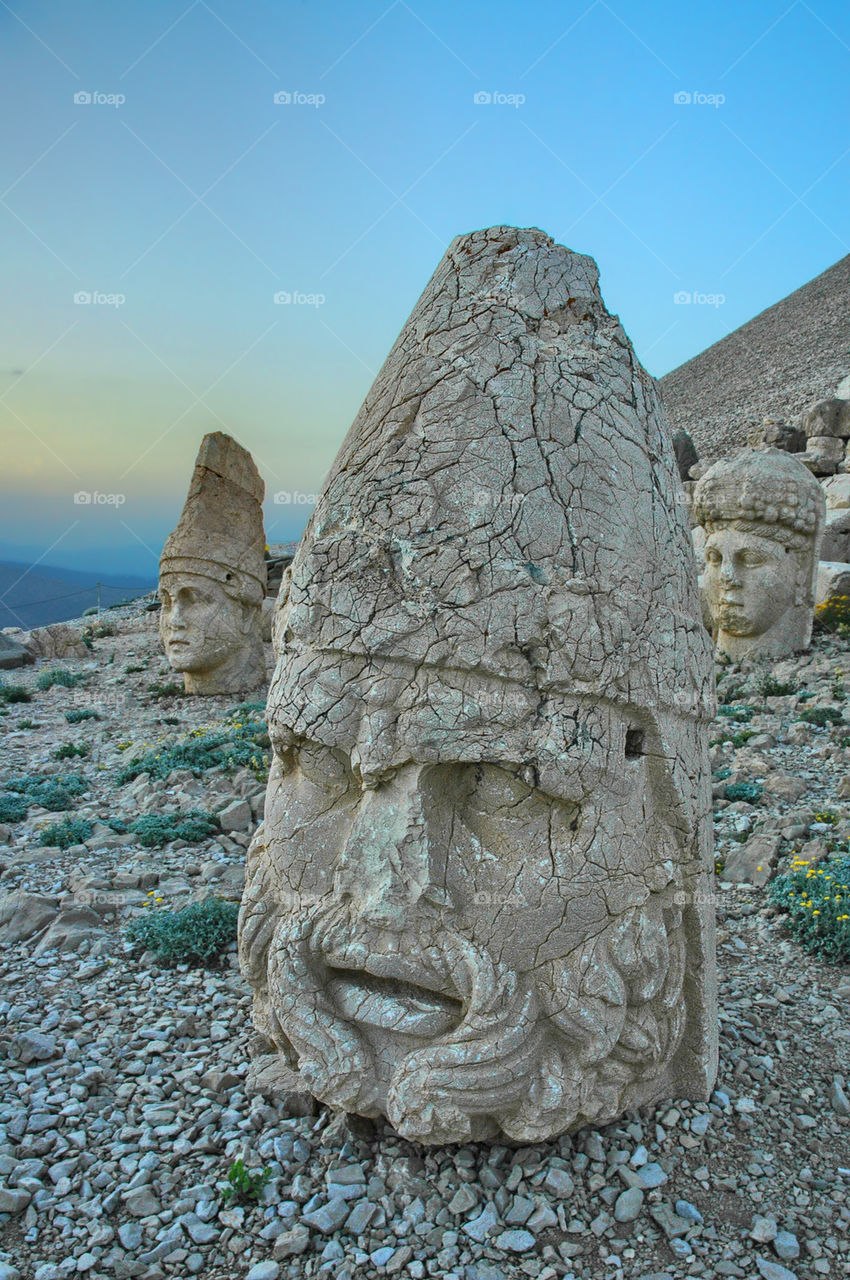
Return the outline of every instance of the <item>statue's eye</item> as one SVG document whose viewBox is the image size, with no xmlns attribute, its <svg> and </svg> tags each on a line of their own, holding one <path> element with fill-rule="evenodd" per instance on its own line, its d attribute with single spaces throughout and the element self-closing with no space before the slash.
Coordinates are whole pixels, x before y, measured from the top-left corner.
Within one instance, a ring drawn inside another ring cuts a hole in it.
<svg viewBox="0 0 850 1280">
<path fill-rule="evenodd" d="M 742 558 L 742 563 L 749 567 L 758 567 L 764 565 L 766 562 L 765 558 L 756 552 L 745 552 Z"/>
<path fill-rule="evenodd" d="M 717 551 L 713 549 L 711 549 L 706 552 L 706 561 L 713 565 L 720 563 L 721 557 Z"/>
</svg>

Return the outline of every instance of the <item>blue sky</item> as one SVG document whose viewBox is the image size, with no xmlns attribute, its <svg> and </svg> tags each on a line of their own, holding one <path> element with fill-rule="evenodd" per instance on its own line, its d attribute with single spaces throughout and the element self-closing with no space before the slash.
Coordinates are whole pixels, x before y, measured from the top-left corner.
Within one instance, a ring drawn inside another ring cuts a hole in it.
<svg viewBox="0 0 850 1280">
<path fill-rule="evenodd" d="M 7 300 L 3 321 L 1 556 L 111 572 L 154 573 L 163 538 L 176 522 L 200 438 L 206 430 L 228 430 L 253 452 L 267 484 L 267 535 L 272 542 L 297 536 L 341 440 L 404 320 L 453 235 L 491 224 L 534 225 L 598 261 L 606 305 L 619 314 L 645 366 L 659 377 L 847 254 L 850 13 L 839 1 L 708 5 L 596 3 L 452 4 L 442 0 L 241 4 L 226 0 L 59 6 L 17 0 L 0 11 L 5 66 L 0 88 L 6 126 L 0 212 Z M 714 301 L 677 305 L 682 290 Z"/>
</svg>

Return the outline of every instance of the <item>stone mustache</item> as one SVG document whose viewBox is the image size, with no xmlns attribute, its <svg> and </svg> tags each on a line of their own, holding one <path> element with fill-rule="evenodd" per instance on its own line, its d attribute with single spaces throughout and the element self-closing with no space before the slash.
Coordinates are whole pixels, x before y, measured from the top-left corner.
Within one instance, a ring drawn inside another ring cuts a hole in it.
<svg viewBox="0 0 850 1280">
<path fill-rule="evenodd" d="M 240 963 L 253 986 L 256 1028 L 314 1095 L 335 1108 L 388 1119 L 402 1135 L 427 1143 L 497 1139 L 534 1142 L 666 1096 L 708 1097 L 717 1064 L 707 721 L 713 709 L 713 662 L 699 610 L 695 566 L 670 437 L 655 388 L 599 294 L 597 266 L 536 230 L 496 227 L 455 239 L 400 334 L 337 456 L 277 604 L 277 666 L 268 700 L 273 756 L 263 825 L 251 845 L 240 922 Z"/>
<path fill-rule="evenodd" d="M 261 609 L 266 583 L 262 505 L 264 485 L 250 454 L 229 436 L 219 432 L 204 436 L 197 456 L 189 491 L 177 528 L 166 540 L 160 562 L 160 634 L 170 666 L 184 674 L 185 693 L 201 695 L 240 693 L 256 689 L 266 680 L 261 633 Z"/>
</svg>

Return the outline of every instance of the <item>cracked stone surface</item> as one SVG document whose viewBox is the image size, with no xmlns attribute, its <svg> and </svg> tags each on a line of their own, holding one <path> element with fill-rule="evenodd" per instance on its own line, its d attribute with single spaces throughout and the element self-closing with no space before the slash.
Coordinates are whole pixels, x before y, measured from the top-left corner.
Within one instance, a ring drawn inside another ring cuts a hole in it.
<svg viewBox="0 0 850 1280">
<path fill-rule="evenodd" d="M 177 527 L 166 541 L 160 561 L 159 595 L 161 599 L 160 634 L 170 666 L 183 673 L 186 694 L 208 695 L 239 693 L 256 690 L 265 681 L 261 609 L 266 583 L 262 505 L 265 487 L 249 452 L 229 436 L 219 432 L 204 436 L 195 464 L 189 492 Z"/>
<path fill-rule="evenodd" d="M 704 534 L 705 569 L 701 581 L 704 612 L 718 653 L 737 661 L 748 658 L 780 658 L 806 648 L 811 640 L 819 558 L 826 511 L 823 489 L 807 469 L 795 456 L 774 448 L 742 452 L 714 464 L 698 483 L 694 493 L 694 514 Z"/>
<path fill-rule="evenodd" d="M 700 618 L 695 566 L 674 454 L 655 388 L 599 294 L 597 266 L 536 231 L 497 227 L 454 240 L 402 331 L 339 452 L 279 599 L 275 628 L 278 662 L 267 705 L 274 753 L 263 823 L 249 852 L 240 937 L 242 968 L 254 986 L 256 1027 L 317 1098 L 340 1110 L 387 1118 L 402 1136 L 428 1143 L 507 1137 L 533 1143 L 664 1096 L 707 1098 L 716 1069 L 716 1026 L 713 921 L 705 881 L 710 864 L 710 804 L 705 727 L 714 699 L 710 643 Z"/>
</svg>

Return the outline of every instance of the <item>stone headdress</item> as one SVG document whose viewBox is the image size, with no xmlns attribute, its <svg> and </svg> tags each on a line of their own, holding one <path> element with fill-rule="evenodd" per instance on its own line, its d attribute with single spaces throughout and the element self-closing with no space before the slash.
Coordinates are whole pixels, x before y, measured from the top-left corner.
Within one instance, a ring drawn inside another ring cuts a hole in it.
<svg viewBox="0 0 850 1280">
<path fill-rule="evenodd" d="M 694 510 L 697 521 L 709 535 L 724 525 L 731 525 L 776 540 L 793 549 L 798 549 L 815 539 L 824 522 L 824 498 L 821 486 L 805 465 L 789 453 L 773 448 L 745 450 L 715 463 L 698 482 L 694 495 Z"/>
<path fill-rule="evenodd" d="M 268 700 L 280 742 L 300 736 L 351 749 L 365 779 L 408 760 L 528 764 L 542 789 L 556 795 L 623 777 L 623 757 L 644 731 L 666 763 L 691 836 L 710 807 L 693 780 L 702 774 L 702 728 L 713 709 L 713 662 L 700 617 L 695 566 L 670 436 L 654 383 L 637 362 L 623 330 L 601 301 L 595 262 L 558 245 L 537 229 L 494 228 L 456 238 L 404 327 L 343 443 L 295 557 L 289 594 L 276 623 L 280 661 Z"/>
<path fill-rule="evenodd" d="M 262 504 L 265 488 L 250 453 L 228 435 L 218 432 L 205 435 L 199 449 L 187 498 L 177 527 L 166 540 L 160 560 L 160 574 L 199 574 L 222 584 L 230 594 L 250 604 L 260 604 L 265 594 L 266 576 Z"/>
</svg>

